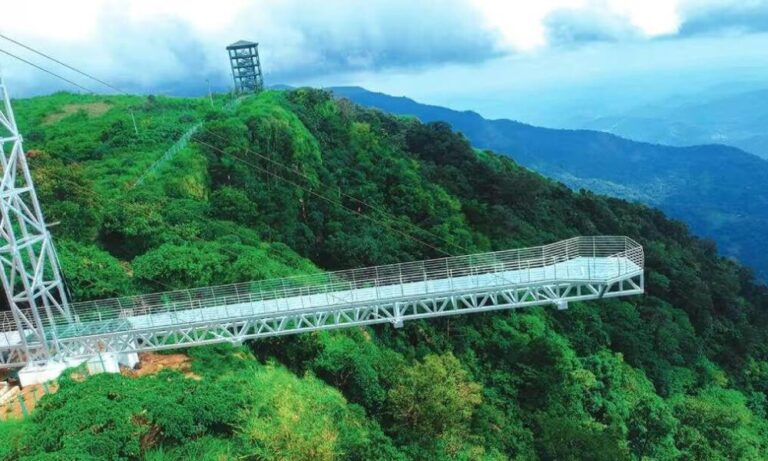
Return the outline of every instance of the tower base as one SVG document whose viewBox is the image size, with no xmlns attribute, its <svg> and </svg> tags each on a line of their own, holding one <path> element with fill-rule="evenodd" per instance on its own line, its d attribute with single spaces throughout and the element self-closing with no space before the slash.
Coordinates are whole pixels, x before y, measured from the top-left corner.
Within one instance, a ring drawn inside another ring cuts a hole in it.
<svg viewBox="0 0 768 461">
<path fill-rule="evenodd" d="M 110 373 L 119 373 L 122 366 L 134 369 L 139 362 L 138 353 L 105 353 L 107 352 L 85 359 L 71 359 L 61 362 L 55 361 L 51 361 L 41 364 L 28 364 L 18 372 L 19 382 L 22 387 L 30 385 L 40 384 L 57 379 L 66 369 L 76 367 L 85 363 L 89 374 Z"/>
<path fill-rule="evenodd" d="M 18 372 L 19 381 L 20 387 L 39 384 L 57 379 L 65 369 L 78 366 L 85 360 L 69 360 L 62 362 L 50 361 L 40 364 L 28 364 Z"/>
</svg>

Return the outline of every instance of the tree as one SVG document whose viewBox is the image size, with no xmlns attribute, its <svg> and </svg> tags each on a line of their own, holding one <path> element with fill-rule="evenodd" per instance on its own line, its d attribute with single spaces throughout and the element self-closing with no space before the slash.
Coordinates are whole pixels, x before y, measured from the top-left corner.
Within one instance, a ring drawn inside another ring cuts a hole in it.
<svg viewBox="0 0 768 461">
<path fill-rule="evenodd" d="M 398 436 L 406 440 L 416 438 L 430 440 L 441 436 L 449 432 L 457 433 L 466 428 L 476 408 L 482 401 L 482 386 L 472 381 L 457 358 L 450 353 L 442 355 L 427 355 L 423 361 L 403 369 L 399 379 L 389 391 L 389 403 Z"/>
<path fill-rule="evenodd" d="M 86 300 L 113 297 L 130 294 L 131 290 L 131 281 L 124 266 L 115 258 L 105 251 L 95 246 L 82 244 L 70 241 L 58 242 L 58 248 L 63 272 L 66 276 L 73 295 L 76 300 Z"/>
<path fill-rule="evenodd" d="M 681 452 L 681 460 L 696 460 L 705 459 L 714 461 L 735 459 L 744 460 L 753 460 L 764 459 L 768 445 L 767 441 L 768 429 L 765 420 L 760 420 L 748 409 L 744 395 L 737 391 L 708 386 L 696 395 L 682 396 L 675 399 L 674 411 L 681 424 L 676 443 Z"/>
<path fill-rule="evenodd" d="M 134 273 L 136 278 L 143 281 L 149 286 L 159 286 L 169 289 L 189 288 L 223 283 L 227 270 L 229 257 L 223 253 L 224 248 L 218 243 L 210 242 L 198 242 L 186 245 L 165 244 L 136 258 L 133 262 Z"/>
<path fill-rule="evenodd" d="M 96 192 L 93 184 L 86 175 L 83 167 L 78 163 L 65 165 L 62 160 L 53 158 L 46 152 L 30 151 L 30 168 L 34 177 L 36 192 L 44 210 L 45 217 L 48 224 L 57 223 L 51 228 L 56 237 L 85 242 L 92 242 L 98 234 L 102 222 L 103 200 Z"/>
<path fill-rule="evenodd" d="M 143 452 L 163 444 L 172 446 L 186 443 L 205 434 L 230 436 L 237 414 L 237 408 L 243 404 L 238 388 L 224 385 L 218 382 L 192 380 L 177 372 L 165 371 L 157 375 L 138 378 L 130 378 L 116 374 L 102 374 L 84 378 L 82 370 L 71 370 L 59 379 L 60 387 L 56 393 L 47 395 L 40 401 L 18 451 L 33 459 L 141 459 Z"/>
<path fill-rule="evenodd" d="M 330 461 L 338 459 L 364 460 L 371 459 L 397 459 L 401 457 L 377 425 L 366 420 L 364 412 L 359 406 L 348 404 L 337 390 L 324 385 L 316 378 L 310 375 L 300 378 L 273 364 L 268 364 L 253 371 L 246 384 L 248 397 L 238 430 L 240 438 L 250 459 L 277 460 L 307 460 Z"/>
<path fill-rule="evenodd" d="M 252 224 L 256 221 L 257 215 L 257 207 L 250 199 L 246 193 L 241 189 L 227 186 L 217 190 L 211 194 L 210 201 L 210 211 L 212 215 L 220 219 L 234 221 L 246 225 Z"/>
<path fill-rule="evenodd" d="M 141 254 L 158 245 L 163 239 L 168 229 L 161 212 L 162 204 L 144 197 L 137 199 L 130 198 L 117 200 L 109 204 L 105 209 L 105 217 L 101 231 L 100 240 L 112 254 L 129 259 Z"/>
<path fill-rule="evenodd" d="M 387 397 L 387 390 L 396 378 L 397 372 L 403 365 L 403 358 L 399 354 L 381 347 L 372 339 L 367 331 L 354 329 L 344 334 L 321 334 L 320 339 L 320 349 L 312 362 L 312 369 L 319 377 L 340 390 L 350 400 L 363 406 L 373 414 L 379 414 L 384 410 Z"/>
<path fill-rule="evenodd" d="M 538 418 L 537 425 L 539 429 L 536 440 L 537 450 L 542 461 L 579 461 L 583 460 L 606 461 L 613 461 L 630 460 L 629 452 L 622 442 L 620 435 L 600 424 L 587 420 L 581 420 L 575 416 L 557 416 L 543 415 Z"/>
</svg>

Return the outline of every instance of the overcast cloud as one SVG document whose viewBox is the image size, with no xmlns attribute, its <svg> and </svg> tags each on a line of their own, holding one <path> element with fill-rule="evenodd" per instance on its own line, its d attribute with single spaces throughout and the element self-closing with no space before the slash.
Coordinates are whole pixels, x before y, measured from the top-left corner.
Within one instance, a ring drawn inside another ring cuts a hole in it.
<svg viewBox="0 0 768 461">
<path fill-rule="evenodd" d="M 556 86 L 562 90 L 590 82 L 653 74 L 682 75 L 704 69 L 729 69 L 734 80 L 761 72 L 768 64 L 754 48 L 768 43 L 768 0 L 444 0 L 440 1 L 370 0 L 326 0 L 322 2 L 291 0 L 219 0 L 215 2 L 184 0 L 31 0 L 3 4 L 0 31 L 130 91 L 176 94 L 202 94 L 209 79 L 217 90 L 226 90 L 231 83 L 224 46 L 239 39 L 258 40 L 267 83 L 330 85 L 345 83 L 390 90 L 398 81 L 397 92 L 434 102 L 459 101 L 479 105 L 470 107 L 502 116 L 490 108 L 494 100 L 503 101 L 505 92 L 531 92 Z M 0 66 L 18 96 L 72 88 L 2 54 Z M 55 70 L 56 66 L 2 39 L 0 47 Z M 62 69 L 56 70 L 99 91 L 104 89 Z M 749 70 L 743 76 L 737 69 Z"/>
<path fill-rule="evenodd" d="M 744 0 L 739 2 L 727 1 L 708 2 L 696 8 L 691 8 L 686 22 L 682 24 L 679 32 L 680 36 L 700 35 L 737 34 L 747 34 L 768 31 L 768 0 Z"/>
<path fill-rule="evenodd" d="M 0 17 L 0 31 L 47 51 L 76 66 L 135 89 L 172 91 L 174 84 L 209 78 L 222 86 L 229 83 L 225 46 L 241 38 L 258 41 L 265 70 L 271 82 L 294 83 L 306 77 L 363 69 L 422 68 L 441 63 L 478 63 L 504 54 L 497 30 L 482 26 L 482 12 L 466 1 L 417 2 L 400 0 L 362 2 L 353 0 L 314 2 L 291 0 L 268 2 L 248 2 L 232 0 L 205 2 L 205 6 L 177 0 L 158 2 L 108 0 L 103 2 L 81 1 L 67 2 L 67 9 L 53 2 L 38 2 L 38 9 L 26 4 L 12 7 Z M 11 75 L 24 75 L 25 87 L 48 86 L 51 80 L 33 70 L 3 58 Z M 7 42 L 0 42 L 0 48 L 38 60 L 35 56 Z"/>
</svg>

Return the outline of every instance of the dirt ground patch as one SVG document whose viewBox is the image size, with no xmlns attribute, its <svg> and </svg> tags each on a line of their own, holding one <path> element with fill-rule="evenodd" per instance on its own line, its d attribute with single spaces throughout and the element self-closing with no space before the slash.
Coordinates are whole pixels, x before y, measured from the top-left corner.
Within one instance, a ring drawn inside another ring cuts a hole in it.
<svg viewBox="0 0 768 461">
<path fill-rule="evenodd" d="M 167 354 L 160 354 L 153 352 L 139 353 L 139 368 L 132 370 L 123 370 L 124 375 L 132 377 L 138 377 L 157 373 L 164 369 L 169 369 L 178 371 L 190 378 L 198 380 L 202 378 L 192 372 L 190 357 L 183 353 Z"/>
<path fill-rule="evenodd" d="M 164 369 L 170 369 L 179 371 L 190 379 L 201 380 L 200 376 L 192 372 L 191 361 L 190 357 L 183 353 L 167 354 L 160 354 L 151 352 L 139 353 L 140 367 L 134 370 L 123 369 L 121 374 L 131 377 L 136 377 L 150 375 L 157 373 Z M 8 401 L 0 405 L 0 421 L 10 419 L 20 419 L 25 417 L 24 408 L 28 415 L 33 411 L 37 403 L 46 392 L 55 393 L 58 389 L 58 385 L 54 382 L 49 382 L 46 386 L 40 385 L 30 385 L 21 390 L 17 389 Z M 73 376 L 74 380 L 85 379 L 84 375 Z"/>
<path fill-rule="evenodd" d="M 0 405 L 0 420 L 13 419 L 21 419 L 25 417 L 24 408 L 26 408 L 28 414 L 32 412 L 40 398 L 47 392 L 54 393 L 58 390 L 58 385 L 54 382 L 49 382 L 46 386 L 40 385 L 30 385 L 19 391 L 7 402 L 3 405 Z"/>
<path fill-rule="evenodd" d="M 47 115 L 43 120 L 43 124 L 50 124 L 55 123 L 81 110 L 85 111 L 89 117 L 97 117 L 102 115 L 108 111 L 113 105 L 103 102 L 93 102 L 95 103 L 73 104 L 68 104 L 62 107 L 60 111 Z"/>
</svg>

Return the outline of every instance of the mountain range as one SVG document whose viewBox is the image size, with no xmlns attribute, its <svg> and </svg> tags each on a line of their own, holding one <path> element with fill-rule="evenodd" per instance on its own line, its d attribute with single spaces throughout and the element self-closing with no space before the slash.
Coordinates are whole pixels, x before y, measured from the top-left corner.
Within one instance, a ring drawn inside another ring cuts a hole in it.
<svg viewBox="0 0 768 461">
<path fill-rule="evenodd" d="M 754 269 L 759 278 L 768 278 L 768 253 L 759 250 L 768 247 L 768 189 L 768 161 L 734 147 L 715 144 L 684 147 L 669 146 L 629 140 L 609 133 L 591 130 L 570 130 L 542 128 L 511 120 L 488 120 L 476 113 L 419 103 L 406 97 L 396 97 L 356 87 L 332 87 L 331 91 L 338 97 L 347 98 L 357 103 L 395 114 L 414 116 L 425 122 L 445 122 L 465 136 L 477 148 L 490 149 L 513 158 L 522 165 L 560 181 L 574 189 L 585 189 L 651 205 L 688 224 L 695 233 L 715 240 L 723 253 L 736 258 Z"/>
<path fill-rule="evenodd" d="M 647 104 L 621 114 L 604 116 L 582 123 L 582 128 L 604 131 L 637 140 L 679 146 L 702 144 L 715 142 L 734 146 L 768 159 L 768 136 L 765 129 L 768 118 L 768 106 L 760 103 L 768 98 L 768 89 L 751 89 L 753 90 L 711 97 L 706 94 L 697 94 L 689 97 L 673 98 L 655 103 Z"/>
</svg>

